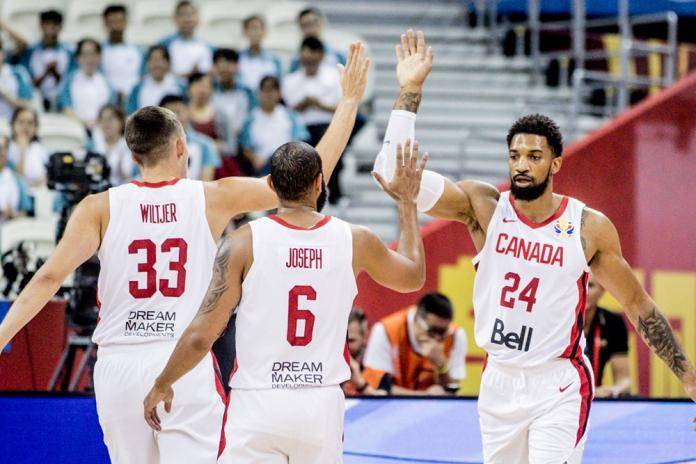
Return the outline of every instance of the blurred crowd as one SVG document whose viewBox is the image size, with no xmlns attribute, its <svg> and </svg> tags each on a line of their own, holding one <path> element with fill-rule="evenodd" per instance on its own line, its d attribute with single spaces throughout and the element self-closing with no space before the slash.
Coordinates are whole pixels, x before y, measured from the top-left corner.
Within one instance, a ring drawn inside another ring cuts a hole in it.
<svg viewBox="0 0 696 464">
<path fill-rule="evenodd" d="M 320 41 L 325 19 L 317 8 L 306 8 L 298 14 L 297 23 L 302 39 L 288 69 L 284 69 L 279 58 L 263 47 L 267 24 L 261 15 L 252 15 L 243 20 L 243 31 L 248 43 L 247 49 L 217 48 L 196 36 L 200 17 L 193 1 L 181 0 L 172 13 L 177 32 L 144 49 L 125 40 L 129 15 L 126 5 L 112 4 L 105 8 L 102 17 L 107 39 L 102 42 L 86 37 L 73 44 L 62 40 L 63 14 L 58 10 L 41 11 L 38 19 L 42 37 L 32 45 L 8 24 L 0 24 L 1 28 L 14 44 L 13 49 L 0 42 L 0 118 L 9 121 L 9 136 L 0 138 L 0 220 L 26 214 L 31 208 L 31 191 L 46 183 L 46 164 L 52 151 L 39 138 L 40 112 L 60 113 L 79 120 L 85 127 L 89 138 L 83 150 L 103 154 L 109 160 L 111 185 L 119 185 L 140 176 L 123 137 L 125 121 L 129 114 L 144 106 L 159 105 L 174 111 L 185 129 L 189 151 L 189 178 L 208 180 L 234 175 L 262 175 L 268 173 L 268 161 L 275 148 L 289 140 L 303 140 L 315 146 L 328 126 L 341 96 L 337 64 L 345 64 L 345 55 Z M 340 196 L 337 171 L 330 184 L 330 202 L 335 203 Z M 363 124 L 364 119 L 360 116 L 355 130 Z"/>
</svg>

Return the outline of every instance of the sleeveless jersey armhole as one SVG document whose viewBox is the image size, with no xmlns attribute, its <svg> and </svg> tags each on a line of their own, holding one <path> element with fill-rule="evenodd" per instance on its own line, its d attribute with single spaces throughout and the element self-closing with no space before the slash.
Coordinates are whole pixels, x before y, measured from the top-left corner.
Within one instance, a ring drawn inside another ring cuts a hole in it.
<svg viewBox="0 0 696 464">
<path fill-rule="evenodd" d="M 493 227 L 492 227 L 499 218 L 502 207 L 504 201 L 507 201 L 508 197 L 508 192 L 501 192 L 496 207 L 487 227 L 485 241 L 483 246 L 474 257 L 472 260 L 472 263 L 476 269 L 477 268 L 485 251 L 489 245 Z"/>
</svg>

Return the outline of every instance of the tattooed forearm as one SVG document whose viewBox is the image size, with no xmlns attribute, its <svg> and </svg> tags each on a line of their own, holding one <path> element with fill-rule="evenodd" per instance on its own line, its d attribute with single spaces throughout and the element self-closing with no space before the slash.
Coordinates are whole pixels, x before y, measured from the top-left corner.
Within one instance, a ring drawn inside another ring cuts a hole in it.
<svg viewBox="0 0 696 464">
<path fill-rule="evenodd" d="M 404 91 L 401 91 L 396 101 L 393 110 L 403 110 L 408 111 L 413 113 L 417 113 L 422 97 L 422 93 L 418 91 L 408 90 Z"/>
<path fill-rule="evenodd" d="M 215 308 L 221 297 L 229 288 L 227 274 L 229 266 L 230 254 L 230 238 L 224 237 L 220 245 L 215 259 L 212 279 L 202 304 L 199 310 L 199 314 L 207 313 L 211 311 Z"/>
<path fill-rule="evenodd" d="M 668 322 L 657 308 L 653 307 L 649 314 L 639 316 L 637 328 L 639 333 L 654 353 L 660 357 L 670 368 L 678 378 L 682 379 L 685 374 L 689 372 L 690 368 L 689 362 L 686 357 L 681 347 L 676 339 Z"/>
</svg>

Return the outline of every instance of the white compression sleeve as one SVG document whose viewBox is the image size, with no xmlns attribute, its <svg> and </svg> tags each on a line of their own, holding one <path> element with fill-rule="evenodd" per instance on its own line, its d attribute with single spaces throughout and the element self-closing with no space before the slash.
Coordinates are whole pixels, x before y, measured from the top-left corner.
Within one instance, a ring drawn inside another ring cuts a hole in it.
<svg viewBox="0 0 696 464">
<path fill-rule="evenodd" d="M 396 164 L 396 144 L 404 145 L 407 140 L 415 138 L 415 129 L 416 113 L 400 110 L 392 110 L 381 150 L 375 161 L 374 170 L 382 176 L 385 180 L 390 181 L 394 175 Z M 444 190 L 444 179 L 441 175 L 429 170 L 425 170 L 422 178 L 420 191 L 417 200 L 418 211 L 429 211 L 437 202 Z"/>
</svg>

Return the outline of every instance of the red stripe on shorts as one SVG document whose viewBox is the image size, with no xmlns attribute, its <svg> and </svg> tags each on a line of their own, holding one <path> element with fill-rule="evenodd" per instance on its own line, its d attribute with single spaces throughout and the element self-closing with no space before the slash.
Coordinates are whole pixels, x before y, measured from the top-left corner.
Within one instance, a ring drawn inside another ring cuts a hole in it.
<svg viewBox="0 0 696 464">
<path fill-rule="evenodd" d="M 229 403 L 229 399 L 226 394 L 221 379 L 221 372 L 216 358 L 212 350 L 210 353 L 212 357 L 214 365 L 214 375 L 216 386 L 216 390 L 222 401 L 224 406 L 224 410 L 217 458 L 219 459 L 225 449 L 226 443 L 225 428 L 227 417 Z"/>
<path fill-rule="evenodd" d="M 575 446 L 577 445 L 585 434 L 588 422 L 592 398 L 592 390 L 589 372 L 581 353 L 580 356 L 570 360 L 580 377 L 580 391 L 581 401 L 578 427 Z"/>
<path fill-rule="evenodd" d="M 566 349 L 561 355 L 562 358 L 568 358 L 572 359 L 577 357 L 582 333 L 584 326 L 584 317 L 586 301 L 588 275 L 587 271 L 583 273 L 577 282 L 578 294 L 578 302 L 575 309 L 575 317 L 574 324 L 571 330 L 569 343 Z"/>
</svg>

